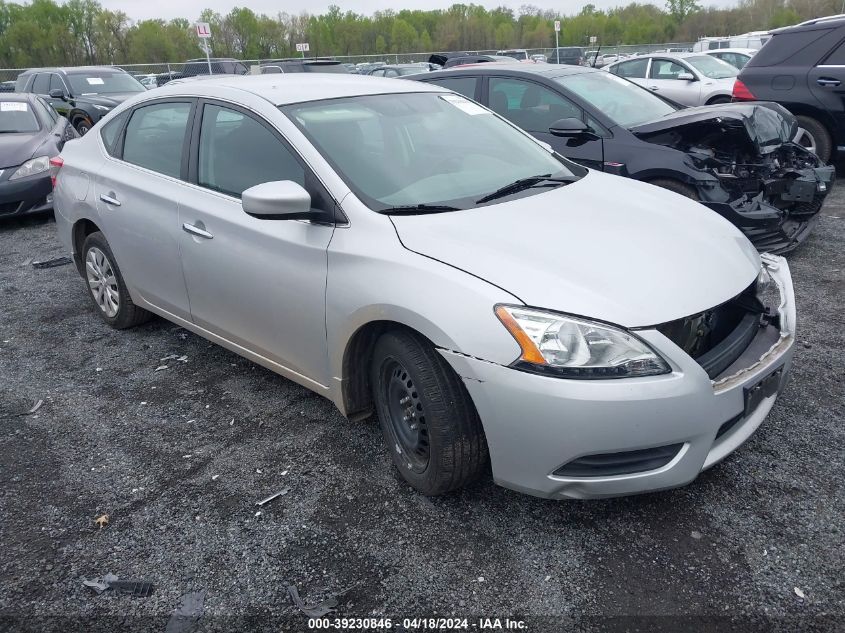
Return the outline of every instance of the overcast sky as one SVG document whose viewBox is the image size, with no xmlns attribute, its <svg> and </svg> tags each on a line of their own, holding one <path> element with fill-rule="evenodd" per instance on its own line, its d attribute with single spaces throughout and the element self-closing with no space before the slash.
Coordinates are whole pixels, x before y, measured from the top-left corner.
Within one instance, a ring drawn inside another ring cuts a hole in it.
<svg viewBox="0 0 845 633">
<path fill-rule="evenodd" d="M 446 8 L 454 4 L 456 0 L 350 0 L 346 2 L 326 0 L 248 0 L 239 2 L 235 0 L 100 0 L 101 5 L 108 9 L 124 11 L 132 20 L 184 17 L 192 20 L 196 19 L 204 8 L 211 8 L 222 14 L 228 13 L 235 6 L 247 6 L 257 13 L 273 15 L 279 12 L 299 13 L 306 9 L 309 13 L 321 13 L 331 4 L 337 4 L 343 12 L 349 10 L 370 15 L 377 10 L 394 9 L 429 9 Z M 481 4 L 489 8 L 504 5 L 516 10 L 523 4 L 533 4 L 545 8 L 554 8 L 563 15 L 577 14 L 587 2 L 572 0 L 559 0 L 555 2 L 538 0 L 534 2 L 519 0 L 514 1 L 474 0 L 476 4 Z M 599 8 L 607 8 L 627 4 L 627 0 L 593 0 L 592 4 Z M 708 5 L 725 6 L 736 4 L 736 0 L 706 0 L 701 4 Z M 652 0 L 652 4 L 663 6 L 664 0 Z"/>
</svg>

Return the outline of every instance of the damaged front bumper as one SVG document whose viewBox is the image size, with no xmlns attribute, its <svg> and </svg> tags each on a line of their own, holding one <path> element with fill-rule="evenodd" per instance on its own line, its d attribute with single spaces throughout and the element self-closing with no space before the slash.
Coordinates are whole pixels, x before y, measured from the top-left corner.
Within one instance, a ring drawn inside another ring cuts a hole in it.
<svg viewBox="0 0 845 633">
<path fill-rule="evenodd" d="M 727 187 L 701 187 L 699 191 L 703 203 L 740 228 L 759 251 L 780 254 L 791 251 L 808 237 L 818 220 L 818 214 L 835 181 L 835 169 L 832 165 L 796 170 L 787 170 L 782 174 L 762 181 L 762 190 L 755 195 L 745 194 L 728 201 L 718 201 L 726 196 Z M 722 181 L 725 185 L 727 179 L 723 177 Z"/>
<path fill-rule="evenodd" d="M 764 255 L 762 264 L 778 288 L 777 318 L 763 325 L 738 357 L 712 380 L 700 364 L 655 328 L 636 332 L 671 364 L 671 374 L 643 378 L 585 381 L 535 375 L 442 349 L 441 354 L 462 378 L 476 406 L 485 431 L 495 481 L 506 487 L 547 498 L 595 498 L 634 494 L 682 486 L 738 448 L 761 425 L 786 381 L 795 339 L 795 300 L 788 267 L 783 257 Z"/>
</svg>

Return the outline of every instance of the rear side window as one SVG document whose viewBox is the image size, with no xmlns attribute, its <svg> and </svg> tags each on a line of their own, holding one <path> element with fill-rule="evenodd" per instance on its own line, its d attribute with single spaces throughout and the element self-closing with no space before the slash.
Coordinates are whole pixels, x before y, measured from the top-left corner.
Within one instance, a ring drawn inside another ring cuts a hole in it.
<svg viewBox="0 0 845 633">
<path fill-rule="evenodd" d="M 45 73 L 38 73 L 34 81 L 32 88 L 32 92 L 39 94 L 48 94 L 49 92 L 50 75 Z"/>
<path fill-rule="evenodd" d="M 822 63 L 822 64 L 827 65 L 845 65 L 845 41 L 843 41 L 835 50 L 828 55 Z"/>
<path fill-rule="evenodd" d="M 781 64 L 807 47 L 817 40 L 829 33 L 831 29 L 816 29 L 801 31 L 787 32 L 774 35 L 752 59 L 748 62 L 747 67 L 766 67 Z"/>
<path fill-rule="evenodd" d="M 216 105 L 208 104 L 204 106 L 199 144 L 198 184 L 213 190 L 239 197 L 244 190 L 261 183 L 284 180 L 291 180 L 305 187 L 305 171 L 302 165 L 287 147 L 265 126 L 246 114 Z"/>
<path fill-rule="evenodd" d="M 115 117 L 103 126 L 100 133 L 107 152 L 111 156 L 119 157 L 119 153 L 116 146 L 119 136 L 128 117 L 128 110 Z"/>
<path fill-rule="evenodd" d="M 182 157 L 191 104 L 186 101 L 176 103 L 161 103 L 140 107 L 133 112 L 126 128 L 122 159 L 128 162 L 174 178 L 180 178 Z"/>
<path fill-rule="evenodd" d="M 627 78 L 645 78 L 648 65 L 648 58 L 635 60 L 621 63 L 613 67 L 611 72 L 619 76 Z"/>
<path fill-rule="evenodd" d="M 456 92 L 474 100 L 475 98 L 478 81 L 476 77 L 455 77 L 451 78 L 440 78 L 428 82 Z"/>
</svg>

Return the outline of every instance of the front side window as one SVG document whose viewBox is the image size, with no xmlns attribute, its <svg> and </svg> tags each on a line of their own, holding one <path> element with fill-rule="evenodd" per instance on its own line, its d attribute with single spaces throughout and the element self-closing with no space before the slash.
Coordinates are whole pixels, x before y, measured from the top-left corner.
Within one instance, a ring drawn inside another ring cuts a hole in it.
<svg viewBox="0 0 845 633">
<path fill-rule="evenodd" d="M 635 60 L 621 63 L 613 67 L 612 72 L 619 76 L 629 78 L 645 78 L 648 66 L 648 58 Z"/>
<path fill-rule="evenodd" d="M 653 79 L 664 80 L 676 80 L 681 73 L 689 73 L 688 69 L 678 63 L 664 59 L 653 59 L 651 65 L 649 76 Z"/>
<path fill-rule="evenodd" d="M 725 79 L 735 77 L 740 73 L 737 68 L 721 60 L 709 55 L 700 55 L 702 56 L 688 57 L 684 60 L 705 77 L 712 79 Z"/>
<path fill-rule="evenodd" d="M 590 104 L 614 122 L 627 128 L 649 121 L 655 120 L 675 111 L 676 108 L 647 90 L 631 82 L 608 73 L 593 72 L 559 77 L 554 79 L 579 98 Z"/>
<path fill-rule="evenodd" d="M 498 189 L 521 178 L 551 174 L 577 179 L 587 171 L 567 161 L 558 160 L 523 133 L 498 119 L 476 104 L 456 94 L 427 92 L 390 94 L 334 99 L 287 106 L 281 109 L 303 132 L 362 201 L 376 211 L 385 211 L 397 206 L 440 205 L 462 209 L 479 206 L 478 200 Z M 548 188 L 526 190 L 525 195 L 541 193 Z"/>
<path fill-rule="evenodd" d="M 126 128 L 122 159 L 128 162 L 174 178 L 180 178 L 182 157 L 188 121 L 192 105 L 186 101 L 176 103 L 160 103 L 137 108 L 132 114 Z"/>
<path fill-rule="evenodd" d="M 550 127 L 557 121 L 564 118 L 582 118 L 582 110 L 566 98 L 539 84 L 523 80 L 498 78 L 489 79 L 490 108 L 526 131 L 548 133 Z"/>
<path fill-rule="evenodd" d="M 69 74 L 68 79 L 72 93 L 76 96 L 81 95 L 127 93 L 145 92 L 146 88 L 132 76 L 124 72 L 116 71 L 112 72 L 106 71 L 92 71 L 92 72 Z"/>
<path fill-rule="evenodd" d="M 61 90 L 63 94 L 67 93 L 64 83 L 58 74 L 50 74 L 50 80 L 49 91 L 57 90 Z"/>
<path fill-rule="evenodd" d="M 198 185 L 230 195 L 240 197 L 244 190 L 256 185 L 272 181 L 291 180 L 305 187 L 305 169 L 288 148 L 269 129 L 252 117 L 235 110 L 211 104 L 205 104 L 203 111 L 199 143 Z"/>
<path fill-rule="evenodd" d="M 463 95 L 471 99 L 475 99 L 478 78 L 474 77 L 452 77 L 448 78 L 437 78 L 426 83 L 431 83 L 453 91 Z"/>
</svg>

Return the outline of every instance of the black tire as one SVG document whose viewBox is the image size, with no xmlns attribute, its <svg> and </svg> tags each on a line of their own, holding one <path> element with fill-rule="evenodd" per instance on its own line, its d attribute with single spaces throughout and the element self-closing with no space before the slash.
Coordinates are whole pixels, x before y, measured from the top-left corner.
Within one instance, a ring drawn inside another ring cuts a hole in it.
<svg viewBox="0 0 845 633">
<path fill-rule="evenodd" d="M 424 337 L 410 331 L 394 330 L 383 334 L 376 343 L 370 370 L 374 402 L 387 447 L 395 466 L 408 483 L 424 495 L 434 496 L 458 489 L 477 479 L 487 469 L 488 451 L 481 422 L 469 395 L 460 379 Z"/>
<path fill-rule="evenodd" d="M 84 136 L 93 126 L 93 124 L 88 118 L 82 117 L 84 118 L 78 118 L 74 123 L 74 127 L 80 136 Z"/>
<path fill-rule="evenodd" d="M 107 324 L 116 329 L 125 329 L 139 325 L 149 320 L 153 315 L 146 310 L 135 305 L 132 301 L 121 273 L 108 243 L 104 236 L 101 232 L 94 232 L 85 239 L 82 249 L 83 275 L 88 293 L 99 315 Z M 102 267 L 105 273 L 109 268 L 113 274 L 116 287 L 117 307 L 114 315 L 110 314 L 101 304 L 89 279 L 96 274 L 89 264 L 89 254 L 92 254 L 92 249 L 97 249 L 94 254 L 101 253 L 105 258 L 108 268 Z"/>
<path fill-rule="evenodd" d="M 814 118 L 801 115 L 796 117 L 799 127 L 804 129 L 807 133 L 811 135 L 815 141 L 816 150 L 816 154 L 821 161 L 827 164 L 832 154 L 832 143 L 830 134 L 824 126 Z"/>
<path fill-rule="evenodd" d="M 670 179 L 660 178 L 648 181 L 651 184 L 674 192 L 694 200 L 700 201 L 700 197 L 694 188 L 679 181 Z"/>
</svg>

